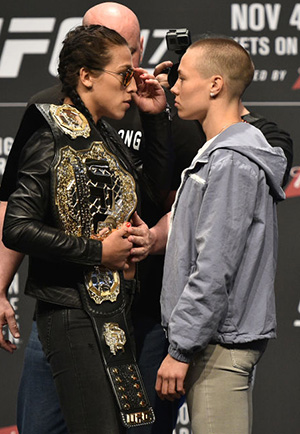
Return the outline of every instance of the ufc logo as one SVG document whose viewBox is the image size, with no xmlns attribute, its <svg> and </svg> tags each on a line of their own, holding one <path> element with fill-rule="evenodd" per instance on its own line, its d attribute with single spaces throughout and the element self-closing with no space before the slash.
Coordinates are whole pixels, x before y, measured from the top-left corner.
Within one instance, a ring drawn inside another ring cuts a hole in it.
<svg viewBox="0 0 300 434">
<path fill-rule="evenodd" d="M 21 69 L 24 56 L 35 55 L 47 55 L 49 51 L 49 47 L 52 40 L 56 22 L 56 17 L 38 17 L 36 18 L 12 18 L 9 24 L 7 33 L 0 59 L 0 78 L 17 78 L 20 74 Z M 59 27 L 54 46 L 52 51 L 48 68 L 49 73 L 53 76 L 57 76 L 57 66 L 59 53 L 66 34 L 71 29 L 82 23 L 82 17 L 71 17 L 62 21 Z M 145 51 L 151 35 L 154 40 L 161 39 L 161 42 L 155 48 L 147 63 L 150 67 L 159 63 L 167 50 L 167 46 L 165 40 L 167 29 L 142 29 L 141 34 L 144 38 L 144 47 Z M 0 38 L 3 30 L 3 23 L 4 19 L 0 17 Z M 29 33 L 38 35 L 36 38 L 29 38 L 25 36 Z M 43 38 L 39 37 L 42 33 Z"/>
<path fill-rule="evenodd" d="M 0 60 L 0 78 L 14 78 L 18 77 L 21 67 L 23 59 L 25 55 L 42 55 L 48 52 L 51 38 L 44 38 L 28 39 L 23 35 L 27 33 L 48 34 L 52 34 L 57 19 L 52 17 L 48 18 L 42 18 L 12 18 L 7 32 L 12 35 L 20 34 L 21 38 L 16 38 L 6 39 Z M 81 24 L 81 18 L 68 18 L 61 23 L 56 40 L 49 66 L 49 73 L 54 76 L 57 74 L 57 59 L 61 48 L 61 44 L 66 34 L 71 28 Z M 0 32 L 3 24 L 3 18 L 0 18 Z"/>
</svg>

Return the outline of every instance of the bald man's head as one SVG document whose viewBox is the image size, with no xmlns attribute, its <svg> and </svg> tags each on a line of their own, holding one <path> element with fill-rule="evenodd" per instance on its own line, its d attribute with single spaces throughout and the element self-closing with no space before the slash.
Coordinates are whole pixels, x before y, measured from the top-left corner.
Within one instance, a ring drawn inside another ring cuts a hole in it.
<svg viewBox="0 0 300 434">
<path fill-rule="evenodd" d="M 140 65 L 143 49 L 143 38 L 140 37 L 140 25 L 137 16 L 127 7 L 118 3 L 112 2 L 104 2 L 106 3 L 101 3 L 89 9 L 83 17 L 83 25 L 99 24 L 115 30 L 125 38 L 128 44 L 132 54 L 132 58 L 133 66 L 136 67 Z"/>
</svg>

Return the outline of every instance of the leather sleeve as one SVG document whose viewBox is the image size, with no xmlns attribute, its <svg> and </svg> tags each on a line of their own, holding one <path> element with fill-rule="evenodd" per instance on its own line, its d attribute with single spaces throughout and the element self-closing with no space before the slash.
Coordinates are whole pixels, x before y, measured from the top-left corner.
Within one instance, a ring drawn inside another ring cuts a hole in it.
<svg viewBox="0 0 300 434">
<path fill-rule="evenodd" d="M 27 142 L 20 157 L 19 172 L 19 178 L 16 191 L 9 198 L 3 233 L 3 242 L 8 248 L 49 261 L 58 262 L 64 261 L 84 265 L 97 265 L 101 264 L 102 246 L 100 241 L 79 237 L 66 235 L 64 231 L 55 227 L 51 206 L 50 185 L 50 169 L 54 156 L 54 145 L 52 133 L 46 128 L 41 128 Z"/>
</svg>

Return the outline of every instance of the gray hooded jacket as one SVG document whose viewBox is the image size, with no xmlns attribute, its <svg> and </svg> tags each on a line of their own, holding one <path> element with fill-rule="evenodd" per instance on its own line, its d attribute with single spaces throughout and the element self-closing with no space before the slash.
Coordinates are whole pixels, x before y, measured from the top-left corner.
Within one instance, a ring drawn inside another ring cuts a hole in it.
<svg viewBox="0 0 300 434">
<path fill-rule="evenodd" d="M 249 124 L 239 123 L 230 127 L 215 138 L 206 150 L 195 157 L 190 167 L 183 172 L 182 181 L 173 206 L 173 211 L 166 254 L 161 298 L 162 324 L 168 330 L 169 354 L 181 362 L 189 362 L 194 353 L 204 348 L 210 343 L 243 343 L 276 336 L 276 325 L 274 284 L 277 254 L 277 226 L 276 203 L 285 198 L 281 184 L 287 162 L 281 148 L 272 148 L 259 130 Z"/>
</svg>

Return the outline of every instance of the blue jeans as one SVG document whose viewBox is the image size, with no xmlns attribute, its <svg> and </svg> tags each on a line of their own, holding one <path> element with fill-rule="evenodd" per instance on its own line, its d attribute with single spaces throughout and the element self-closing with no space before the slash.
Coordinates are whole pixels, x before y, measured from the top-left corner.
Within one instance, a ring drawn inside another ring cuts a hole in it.
<svg viewBox="0 0 300 434">
<path fill-rule="evenodd" d="M 62 414 L 55 386 L 49 364 L 46 359 L 40 342 L 38 336 L 36 321 L 33 321 L 30 337 L 26 348 L 22 375 L 18 393 L 17 412 L 17 425 L 19 434 L 67 434 L 68 432 Z"/>
<path fill-rule="evenodd" d="M 33 321 L 31 334 L 26 348 L 23 371 L 20 384 L 18 398 L 17 421 L 19 434 L 68 434 L 67 428 L 61 410 L 55 386 L 49 364 L 44 354 L 38 336 L 36 322 Z M 171 434 L 176 423 L 178 406 L 178 402 L 160 401 L 154 389 L 156 378 L 156 374 L 161 362 L 167 353 L 168 342 L 161 326 L 150 319 L 144 318 L 136 320 L 135 327 L 138 362 L 150 400 L 155 412 L 156 420 L 154 424 L 128 430 L 128 434 Z"/>
</svg>

